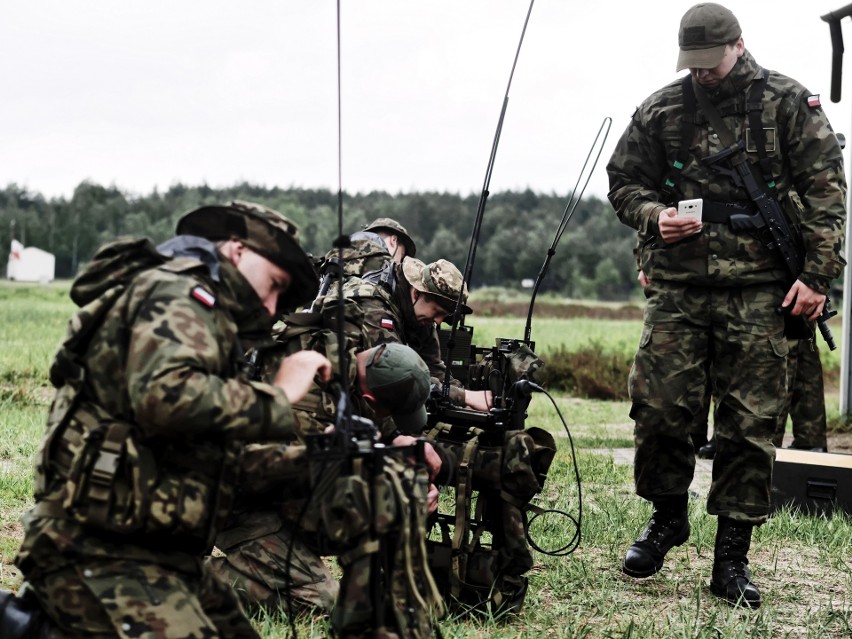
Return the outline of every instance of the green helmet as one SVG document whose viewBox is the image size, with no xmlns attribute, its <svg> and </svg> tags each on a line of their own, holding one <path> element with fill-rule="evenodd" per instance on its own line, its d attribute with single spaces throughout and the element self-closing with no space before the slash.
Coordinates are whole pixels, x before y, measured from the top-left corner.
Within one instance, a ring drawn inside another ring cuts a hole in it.
<svg viewBox="0 0 852 639">
<path fill-rule="evenodd" d="M 319 287 L 319 279 L 311 258 L 300 245 L 298 227 L 279 212 L 258 204 L 239 201 L 233 201 L 225 205 L 206 205 L 190 211 L 181 217 L 177 225 L 177 233 L 199 236 L 214 241 L 237 239 L 256 252 L 287 271 L 292 279 L 286 295 L 286 307 L 293 309 L 313 300 Z"/>
<path fill-rule="evenodd" d="M 418 259 L 406 257 L 402 263 L 402 270 L 406 279 L 413 288 L 421 292 L 435 296 L 448 311 L 453 312 L 461 293 L 461 302 L 460 313 L 469 315 L 473 311 L 466 303 L 468 296 L 468 291 L 460 271 L 449 261 L 441 259 L 427 265 Z"/>
<path fill-rule="evenodd" d="M 425 402 L 429 395 L 431 383 L 429 369 L 420 356 L 408 346 L 396 343 L 378 345 L 364 352 L 368 354 L 365 367 L 366 373 L 366 384 L 377 401 L 390 412 L 398 429 L 405 434 L 417 434 L 426 426 L 427 418 Z"/>
<path fill-rule="evenodd" d="M 390 218 L 378 218 L 363 227 L 363 231 L 370 231 L 374 232 L 381 231 L 396 235 L 405 248 L 407 257 L 414 257 L 416 253 L 416 246 L 406 229 L 396 221 Z"/>
</svg>

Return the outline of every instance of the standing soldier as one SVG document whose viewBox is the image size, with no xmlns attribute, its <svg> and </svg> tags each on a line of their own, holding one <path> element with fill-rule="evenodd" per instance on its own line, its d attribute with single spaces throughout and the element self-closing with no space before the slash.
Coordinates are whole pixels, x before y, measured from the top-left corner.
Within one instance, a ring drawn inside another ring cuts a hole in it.
<svg viewBox="0 0 852 639">
<path fill-rule="evenodd" d="M 841 149 L 816 96 L 790 77 L 762 69 L 745 48 L 740 25 L 730 10 L 711 2 L 691 7 L 680 20 L 678 70 L 689 69 L 689 74 L 654 93 L 637 108 L 608 165 L 610 200 L 621 220 L 650 239 L 643 249 L 641 270 L 648 276 L 644 327 L 630 377 L 631 416 L 635 421 L 635 482 L 637 494 L 653 503 L 654 512 L 645 530 L 627 551 L 622 568 L 629 577 L 648 577 L 660 570 L 669 549 L 687 542 L 690 531 L 686 499 L 696 463 L 688 428 L 705 405 L 709 387 L 716 403 L 714 426 L 717 446 L 707 511 L 719 517 L 710 590 L 729 603 L 757 608 L 762 599 L 747 567 L 752 529 L 768 518 L 775 422 L 784 409 L 787 344 L 784 319 L 777 310 L 784 306 L 793 318 L 815 319 L 822 311 L 830 282 L 842 272 L 846 190 Z M 717 172 L 707 160 L 722 151 L 741 161 L 745 155 L 752 173 L 765 182 L 765 197 L 776 200 L 791 220 L 799 219 L 805 252 L 803 270 L 792 284 L 780 255 L 766 246 L 753 230 L 760 219 L 751 195 L 731 177 L 738 174 L 726 160 Z M 679 200 L 703 200 L 703 220 L 678 215 Z M 805 208 L 796 212 L 790 191 L 798 193 Z M 743 148 L 721 140 L 730 136 L 742 142 Z M 733 227 L 732 216 L 747 223 Z M 710 126 L 709 117 L 723 124 Z"/>
<path fill-rule="evenodd" d="M 823 370 L 815 337 L 795 340 L 790 340 L 790 353 L 788 357 L 788 383 L 787 402 L 788 410 L 782 413 L 778 421 L 773 442 L 776 447 L 781 447 L 786 429 L 788 413 L 792 422 L 793 439 L 790 448 L 818 452 L 827 452 L 827 423 L 825 405 Z"/>
<path fill-rule="evenodd" d="M 329 361 L 317 352 L 305 351 L 283 361 L 270 385 L 244 378 L 240 337 L 270 332 L 273 316 L 311 300 L 318 281 L 308 255 L 300 248 L 296 226 L 276 212 L 254 204 L 235 202 L 222 206 L 205 206 L 185 214 L 178 223 L 178 236 L 155 249 L 148 240 L 120 241 L 103 248 L 72 285 L 71 297 L 81 307 L 70 322 L 69 333 L 51 368 L 51 380 L 57 389 L 36 466 L 36 504 L 24 518 L 24 540 L 15 562 L 26 578 L 25 591 L 33 595 L 63 637 L 157 637 L 163 639 L 258 638 L 231 589 L 204 567 L 203 560 L 233 503 L 238 455 L 245 442 L 290 438 L 296 431 L 290 403 L 301 399 L 316 376 L 329 379 Z"/>
</svg>

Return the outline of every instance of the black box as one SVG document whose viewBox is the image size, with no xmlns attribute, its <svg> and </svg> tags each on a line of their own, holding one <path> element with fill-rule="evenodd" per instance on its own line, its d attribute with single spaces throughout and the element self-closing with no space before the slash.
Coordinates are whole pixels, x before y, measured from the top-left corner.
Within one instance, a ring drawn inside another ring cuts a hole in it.
<svg viewBox="0 0 852 639">
<path fill-rule="evenodd" d="M 771 495 L 771 512 L 787 504 L 808 514 L 829 514 L 837 509 L 852 515 L 852 454 L 825 453 L 788 449 L 778 449 L 773 471 Z"/>
<path fill-rule="evenodd" d="M 457 330 L 454 339 L 454 347 L 451 354 L 448 354 L 448 344 L 452 329 L 438 328 L 438 334 L 442 359 L 450 371 L 453 378 L 459 380 L 464 386 L 468 386 L 470 365 L 474 363 L 474 357 L 472 343 L 473 326 L 457 325 Z"/>
</svg>

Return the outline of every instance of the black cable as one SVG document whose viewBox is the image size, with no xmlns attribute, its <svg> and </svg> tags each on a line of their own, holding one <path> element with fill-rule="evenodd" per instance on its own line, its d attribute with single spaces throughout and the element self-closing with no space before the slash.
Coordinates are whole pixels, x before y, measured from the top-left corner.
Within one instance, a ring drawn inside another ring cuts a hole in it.
<svg viewBox="0 0 852 639">
<path fill-rule="evenodd" d="M 550 509 L 542 510 L 533 515 L 525 525 L 526 537 L 531 547 L 543 554 L 551 556 L 565 556 L 574 552 L 579 546 L 581 539 L 582 511 L 582 495 L 581 480 L 578 467 L 575 448 L 572 436 L 554 398 L 541 386 L 530 383 L 532 390 L 544 393 L 551 401 L 560 419 L 568 437 L 575 474 L 578 496 L 578 515 L 576 519 L 570 514 L 564 511 L 556 509 Z M 545 550 L 535 543 L 530 534 L 529 528 L 538 517 L 548 514 L 556 514 L 566 517 L 574 524 L 575 532 L 570 541 L 563 546 L 554 550 Z"/>
</svg>

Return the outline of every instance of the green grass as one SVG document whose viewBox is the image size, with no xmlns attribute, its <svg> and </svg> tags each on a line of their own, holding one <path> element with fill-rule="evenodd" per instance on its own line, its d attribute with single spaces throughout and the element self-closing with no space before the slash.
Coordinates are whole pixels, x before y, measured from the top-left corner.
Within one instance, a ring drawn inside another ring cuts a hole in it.
<svg viewBox="0 0 852 639">
<path fill-rule="evenodd" d="M 561 346 L 570 351 L 596 343 L 601 344 L 609 351 L 622 352 L 630 356 L 634 353 L 641 333 L 642 323 L 637 320 L 598 320 L 587 318 L 566 319 L 550 318 L 541 318 L 533 321 L 531 336 L 536 345 L 536 352 L 543 356 Z M 523 338 L 526 321 L 521 318 L 471 317 L 470 324 L 474 327 L 473 342 L 478 346 L 492 346 L 497 338 Z"/>
<path fill-rule="evenodd" d="M 705 510 L 706 488 L 697 490 L 689 505 L 692 533 L 689 543 L 671 552 L 660 575 L 640 582 L 623 576 L 619 569 L 624 552 L 646 522 L 651 508 L 633 494 L 631 464 L 616 462 L 607 449 L 632 447 L 632 427 L 626 402 L 603 402 L 557 395 L 556 402 L 573 436 L 582 480 L 583 510 L 581 547 L 570 556 L 553 557 L 536 553 L 529 592 L 521 616 L 502 622 L 468 618 L 439 620 L 443 637 L 492 637 L 499 639 L 555 637 L 602 639 L 660 637 L 715 639 L 777 638 L 838 639 L 852 636 L 852 517 L 839 513 L 822 518 L 781 511 L 755 532 L 751 555 L 753 573 L 764 594 L 765 604 L 759 611 L 739 611 L 711 597 L 708 586 L 716 521 Z M 66 321 L 73 307 L 61 287 L 4 286 L 0 286 L 0 352 L 0 526 L 0 587 L 17 587 L 21 580 L 11 563 L 22 535 L 17 520 L 32 502 L 32 462 L 42 433 L 51 393 L 45 388 L 48 362 L 64 333 Z M 545 395 L 534 396 L 527 422 L 555 433 L 559 449 L 538 504 L 578 516 L 579 499 L 567 437 L 555 410 Z M 543 320 L 534 324 L 533 338 L 540 343 L 539 352 L 597 342 L 631 353 L 640 328 L 636 322 L 569 320 Z M 574 532 L 572 521 L 550 515 L 536 522 L 531 532 L 540 546 L 554 548 L 565 544 Z M 521 337 L 524 320 L 484 318 L 475 324 L 475 343 L 482 344 L 497 337 Z M 284 615 L 264 615 L 253 618 L 259 633 L 267 639 L 291 636 Z M 300 637 L 328 636 L 328 628 L 322 619 L 301 618 L 296 625 Z"/>
</svg>

